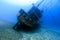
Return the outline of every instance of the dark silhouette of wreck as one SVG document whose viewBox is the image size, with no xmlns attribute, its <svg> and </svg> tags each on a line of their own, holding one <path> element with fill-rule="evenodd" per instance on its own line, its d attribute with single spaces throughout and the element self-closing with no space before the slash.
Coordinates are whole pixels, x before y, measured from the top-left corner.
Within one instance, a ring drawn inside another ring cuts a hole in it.
<svg viewBox="0 0 60 40">
<path fill-rule="evenodd" d="M 41 10 L 38 9 L 38 7 L 33 6 L 28 12 L 27 14 L 22 8 L 19 12 L 21 14 L 17 17 L 18 19 L 18 21 L 13 28 L 14 30 L 18 31 L 22 30 L 23 31 L 30 32 L 34 31 L 39 28 L 40 23 L 38 22 L 40 18 L 41 20 L 42 15 Z"/>
</svg>

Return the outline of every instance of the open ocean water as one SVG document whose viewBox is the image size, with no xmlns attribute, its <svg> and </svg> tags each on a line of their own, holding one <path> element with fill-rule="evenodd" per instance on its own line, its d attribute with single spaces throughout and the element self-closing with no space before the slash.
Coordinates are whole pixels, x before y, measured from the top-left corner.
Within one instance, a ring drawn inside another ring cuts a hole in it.
<svg viewBox="0 0 60 40">
<path fill-rule="evenodd" d="M 0 0 L 0 40 L 60 40 L 60 0 L 44 0 L 38 8 L 43 11 L 42 15 L 42 19 L 41 26 L 39 30 L 35 30 L 37 31 L 33 33 L 27 33 L 20 31 L 21 32 L 17 32 L 11 28 L 15 25 L 15 24 L 17 21 L 17 13 L 18 13 L 20 9 L 22 9 L 26 12 L 29 11 L 29 10 L 32 6 L 32 2 L 33 4 L 32 0 L 31 3 L 27 2 L 26 0 L 21 2 L 22 1 L 16 0 Z M 35 7 L 41 0 L 38 0 L 36 3 L 36 0 L 34 2 Z"/>
</svg>

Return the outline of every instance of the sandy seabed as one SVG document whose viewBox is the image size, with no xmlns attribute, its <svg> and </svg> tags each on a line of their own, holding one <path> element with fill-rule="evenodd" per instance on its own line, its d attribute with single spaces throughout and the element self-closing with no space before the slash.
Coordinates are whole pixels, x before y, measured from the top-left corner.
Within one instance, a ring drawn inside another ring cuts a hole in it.
<svg viewBox="0 0 60 40">
<path fill-rule="evenodd" d="M 39 32 L 31 33 L 18 32 L 17 32 L 11 28 L 13 27 L 11 26 L 15 25 L 5 21 L 4 23 L 4 21 L 0 21 L 0 40 L 60 40 L 60 33 L 59 33 L 45 29 L 46 28 L 40 28 Z"/>
</svg>

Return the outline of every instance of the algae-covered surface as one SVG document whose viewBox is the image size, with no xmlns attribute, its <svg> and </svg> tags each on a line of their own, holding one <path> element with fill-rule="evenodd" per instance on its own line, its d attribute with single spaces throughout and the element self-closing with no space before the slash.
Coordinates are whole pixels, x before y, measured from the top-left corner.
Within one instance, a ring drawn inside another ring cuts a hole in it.
<svg viewBox="0 0 60 40">
<path fill-rule="evenodd" d="M 16 32 L 16 31 L 12 29 L 12 27 L 14 24 L 4 21 L 0 21 L 0 40 L 60 40 L 60 33 L 59 33 L 52 31 L 49 30 L 44 28 L 40 28 L 39 32 L 31 33 L 27 33 L 23 32 L 19 31 L 21 32 Z"/>
</svg>

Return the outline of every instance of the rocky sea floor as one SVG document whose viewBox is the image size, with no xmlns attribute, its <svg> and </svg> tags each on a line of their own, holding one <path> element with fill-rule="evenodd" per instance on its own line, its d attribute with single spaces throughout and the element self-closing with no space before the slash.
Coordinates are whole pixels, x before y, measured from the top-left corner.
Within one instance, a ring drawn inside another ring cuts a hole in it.
<svg viewBox="0 0 60 40">
<path fill-rule="evenodd" d="M 60 40 L 60 33 L 48 30 L 44 28 L 40 28 L 39 32 L 31 33 L 19 32 L 17 32 L 11 28 L 13 27 L 11 26 L 15 25 L 5 21 L 0 21 L 0 40 Z"/>
</svg>

